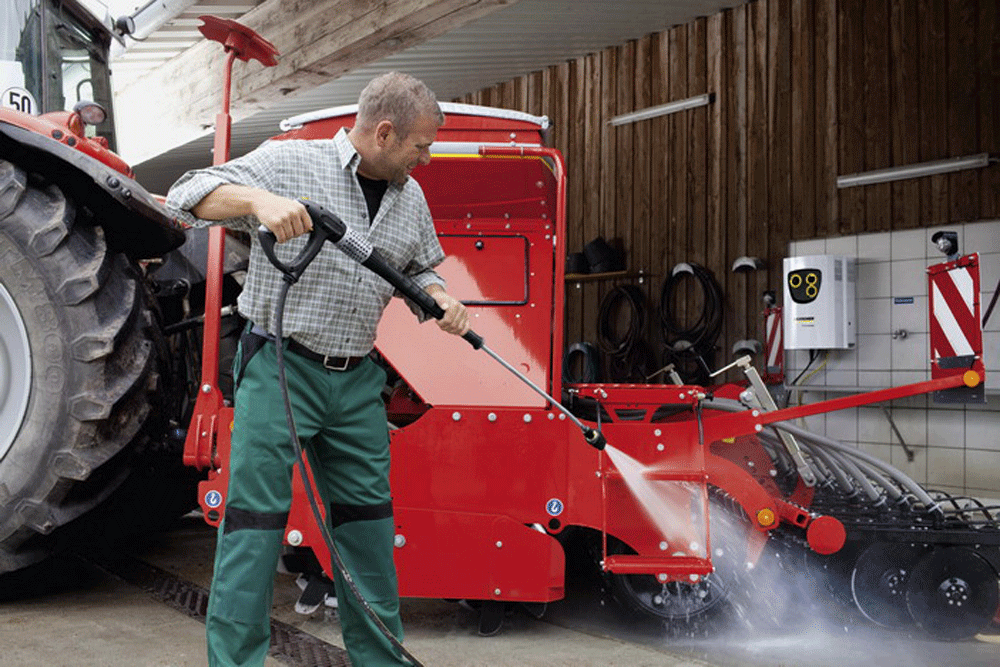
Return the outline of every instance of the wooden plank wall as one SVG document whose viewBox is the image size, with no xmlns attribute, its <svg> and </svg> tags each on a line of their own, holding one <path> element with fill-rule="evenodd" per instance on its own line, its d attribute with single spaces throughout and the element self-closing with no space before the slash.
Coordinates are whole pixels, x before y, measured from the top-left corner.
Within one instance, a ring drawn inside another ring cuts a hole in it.
<svg viewBox="0 0 1000 667">
<path fill-rule="evenodd" d="M 1000 166 L 908 181 L 837 190 L 837 175 L 983 152 L 1000 153 L 1000 0 L 758 0 L 466 95 L 458 101 L 511 108 L 549 116 L 553 123 L 552 142 L 566 157 L 569 184 L 567 248 L 571 253 L 599 235 L 624 243 L 629 270 L 653 273 L 640 284 L 647 297 L 646 338 L 658 354 L 662 346 L 659 321 L 661 283 L 678 261 L 708 266 L 725 291 L 725 321 L 715 365 L 729 363 L 733 342 L 751 337 L 763 341 L 761 293 L 780 289 L 781 263 L 789 240 L 932 226 L 1000 216 Z M 597 341 L 597 314 L 602 299 L 618 282 L 640 283 L 634 277 L 567 283 L 566 344 Z M 607 124 L 614 115 L 708 92 L 716 93 L 710 106 L 618 127 Z M 690 324 L 700 311 L 700 291 L 691 288 L 677 310 Z M 754 273 L 732 273 L 733 260 L 745 255 L 763 258 L 767 268 Z"/>
</svg>

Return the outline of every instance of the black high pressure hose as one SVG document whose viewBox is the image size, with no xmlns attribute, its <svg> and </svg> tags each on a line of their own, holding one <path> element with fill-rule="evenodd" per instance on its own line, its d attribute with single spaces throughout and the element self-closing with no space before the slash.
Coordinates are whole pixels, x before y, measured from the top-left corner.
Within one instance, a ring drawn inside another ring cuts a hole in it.
<svg viewBox="0 0 1000 667">
<path fill-rule="evenodd" d="M 410 278 L 389 265 L 366 239 L 348 229 L 340 219 L 315 203 L 303 199 L 299 202 L 305 206 L 313 222 L 313 229 L 305 246 L 289 265 L 278 260 L 275 252 L 276 236 L 264 226 L 259 227 L 258 237 L 267 259 L 283 274 L 283 285 L 276 302 L 274 327 L 278 377 L 282 392 L 290 437 L 300 464 L 299 469 L 309 502 L 335 566 L 342 575 L 349 589 L 366 614 L 396 649 L 416 667 L 423 667 L 384 624 L 361 593 L 343 561 L 321 512 L 305 468 L 305 455 L 298 437 L 285 372 L 283 352 L 283 320 L 285 303 L 290 289 L 328 241 L 350 257 L 386 280 L 429 315 L 437 319 L 444 317 L 444 311 L 433 298 Z M 581 430 L 587 443 L 599 450 L 605 449 L 606 441 L 600 430 L 586 427 L 574 415 L 525 376 L 485 345 L 482 337 L 471 330 L 462 336 L 475 349 L 482 349 L 562 412 Z"/>
<path fill-rule="evenodd" d="M 276 239 L 270 231 L 263 227 L 259 233 L 266 254 L 283 274 L 283 284 L 275 306 L 274 327 L 278 381 L 281 388 L 289 434 L 299 462 L 299 471 L 313 515 L 320 529 L 334 564 L 343 577 L 349 589 L 368 617 L 392 645 L 415 667 L 424 667 L 403 645 L 372 608 L 359 589 L 344 562 L 326 522 L 323 517 L 310 480 L 306 472 L 305 455 L 298 437 L 286 376 L 284 359 L 283 330 L 284 307 L 291 287 L 318 252 L 318 248 L 304 261 L 297 261 L 290 267 L 279 262 L 274 254 L 273 245 Z M 299 260 L 308 253 L 304 251 Z M 311 250 L 308 244 L 306 250 Z"/>
</svg>

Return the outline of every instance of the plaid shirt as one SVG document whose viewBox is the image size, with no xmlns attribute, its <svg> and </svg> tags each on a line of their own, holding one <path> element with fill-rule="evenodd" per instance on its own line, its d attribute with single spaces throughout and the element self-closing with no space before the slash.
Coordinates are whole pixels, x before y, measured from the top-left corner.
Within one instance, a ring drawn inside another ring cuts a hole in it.
<svg viewBox="0 0 1000 667">
<path fill-rule="evenodd" d="M 258 325 L 274 333 L 274 313 L 283 275 L 271 265 L 256 239 L 259 223 L 254 215 L 209 222 L 195 217 L 188 211 L 220 185 L 230 183 L 257 187 L 291 199 L 306 197 L 338 215 L 349 228 L 364 236 L 391 265 L 409 275 L 422 287 L 445 282 L 431 269 L 445 259 L 421 187 L 410 177 L 405 184 L 390 183 L 374 221 L 370 226 L 366 201 L 355 174 L 361 158 L 350 141 L 342 128 L 332 140 L 284 140 L 267 142 L 249 154 L 220 166 L 188 172 L 171 187 L 165 204 L 184 221 L 197 227 L 219 224 L 250 233 L 252 242 L 247 279 L 237 302 L 240 313 Z M 328 243 L 290 290 L 285 308 L 283 332 L 317 353 L 338 356 L 360 356 L 372 351 L 380 318 L 395 289 L 386 281 L 354 261 Z M 291 262 L 306 243 L 307 235 L 274 246 L 281 262 Z M 410 309 L 424 319 L 417 307 L 409 302 Z"/>
</svg>

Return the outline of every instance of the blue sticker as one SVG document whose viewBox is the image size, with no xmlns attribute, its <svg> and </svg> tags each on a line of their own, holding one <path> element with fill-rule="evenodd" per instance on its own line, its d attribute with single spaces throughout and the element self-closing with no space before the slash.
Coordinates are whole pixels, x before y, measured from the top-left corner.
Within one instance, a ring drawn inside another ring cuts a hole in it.
<svg viewBox="0 0 1000 667">
<path fill-rule="evenodd" d="M 222 503 L 223 498 L 221 493 L 215 490 L 213 490 L 208 492 L 205 496 L 205 504 L 210 508 L 215 508 L 219 507 Z"/>
<path fill-rule="evenodd" d="M 562 501 L 556 498 L 553 498 L 548 501 L 546 505 L 546 510 L 549 515 L 554 517 L 559 515 L 563 512 L 564 506 Z"/>
</svg>

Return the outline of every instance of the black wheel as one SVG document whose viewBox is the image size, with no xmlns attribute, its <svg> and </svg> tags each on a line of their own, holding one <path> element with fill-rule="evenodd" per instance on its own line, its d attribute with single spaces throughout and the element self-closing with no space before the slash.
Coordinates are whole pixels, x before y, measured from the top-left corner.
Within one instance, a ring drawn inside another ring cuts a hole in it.
<svg viewBox="0 0 1000 667">
<path fill-rule="evenodd" d="M 615 597 L 631 610 L 662 620 L 671 625 L 702 625 L 723 609 L 729 596 L 729 590 L 724 578 L 714 572 L 695 582 L 672 581 L 660 583 L 654 575 L 612 575 L 612 585 Z"/>
<path fill-rule="evenodd" d="M 828 555 L 811 555 L 818 569 L 821 587 L 843 605 L 851 607 L 856 606 L 851 589 L 851 581 L 855 566 L 866 545 L 859 542 L 849 542 L 838 552 Z"/>
<path fill-rule="evenodd" d="M 937 548 L 922 558 L 913 570 L 907 586 L 906 601 L 910 613 L 920 628 L 937 639 L 958 640 L 972 637 L 990 625 L 1000 602 L 1000 589 L 997 574 L 985 559 L 966 547 Z"/>
<path fill-rule="evenodd" d="M 661 621 L 670 630 L 681 632 L 710 632 L 719 625 L 728 623 L 734 590 L 738 586 L 739 570 L 746 565 L 746 527 L 728 511 L 713 505 L 711 511 L 712 561 L 715 571 L 694 581 L 659 581 L 655 575 L 608 574 L 612 594 L 621 606 L 638 616 Z M 620 541 L 609 537 L 608 554 L 626 554 L 635 552 Z"/>
<path fill-rule="evenodd" d="M 135 443 L 142 441 L 158 379 L 154 325 L 138 270 L 124 255 L 109 253 L 102 229 L 83 219 L 90 214 L 74 206 L 59 189 L 0 159 L 0 574 L 18 570 L 43 559 L 64 544 L 67 526 L 99 505 L 126 479 L 134 463 Z"/>
<path fill-rule="evenodd" d="M 906 599 L 907 586 L 913 574 L 914 567 L 927 551 L 925 546 L 884 542 L 871 544 L 857 560 L 851 577 L 851 589 L 855 603 L 864 616 L 878 625 L 890 628 L 904 628 L 912 625 L 913 620 L 907 608 Z"/>
</svg>

